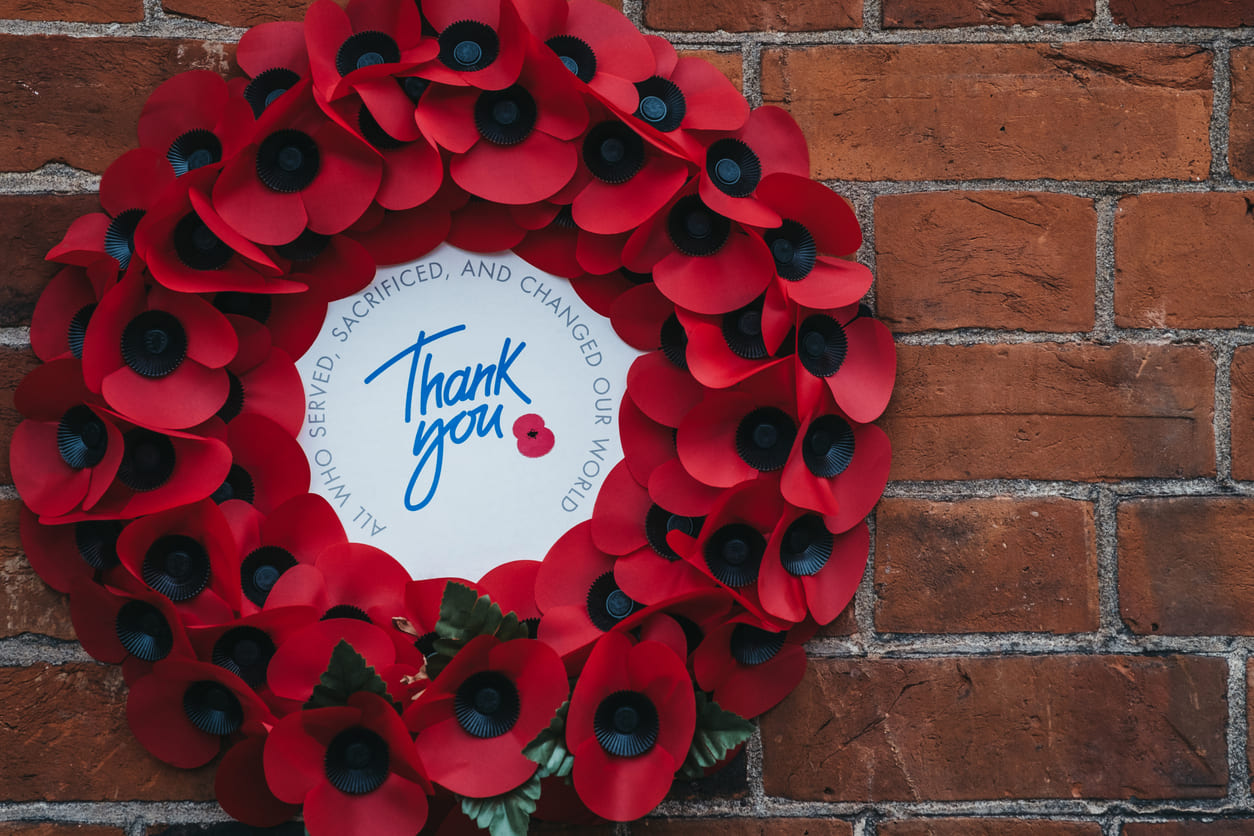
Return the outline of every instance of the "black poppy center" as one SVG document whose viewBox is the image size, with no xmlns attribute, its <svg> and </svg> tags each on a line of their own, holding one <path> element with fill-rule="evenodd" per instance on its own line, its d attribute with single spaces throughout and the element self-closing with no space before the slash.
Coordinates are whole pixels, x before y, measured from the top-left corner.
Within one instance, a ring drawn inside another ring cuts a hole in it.
<svg viewBox="0 0 1254 836">
<path fill-rule="evenodd" d="M 431 83 L 427 80 L 416 76 L 410 76 L 398 80 L 403 91 L 413 104 L 417 104 Z"/>
<path fill-rule="evenodd" d="M 264 683 L 269 663 L 276 650 L 275 644 L 269 634 L 258 628 L 250 626 L 239 626 L 224 632 L 214 644 L 212 655 L 213 663 L 239 676 L 250 686 L 256 688 Z"/>
<path fill-rule="evenodd" d="M 241 563 L 241 584 L 244 595 L 251 602 L 260 607 L 264 605 L 272 588 L 281 576 L 289 569 L 297 565 L 297 559 L 287 550 L 273 545 L 266 545 L 258 548 L 248 554 Z"/>
<path fill-rule="evenodd" d="M 486 68 L 496 60 L 500 47 L 498 35 L 489 25 L 477 21 L 467 20 L 453 23 L 439 35 L 439 60 L 446 66 L 456 71 L 476 71 Z"/>
<path fill-rule="evenodd" d="M 672 208 L 668 217 L 668 233 L 672 242 L 682 253 L 692 256 L 707 256 L 716 253 L 726 242 L 730 234 L 730 221 L 709 209 L 697 195 L 689 195 L 680 199 Z"/>
<path fill-rule="evenodd" d="M 291 129 L 283 129 L 270 134 L 260 143 L 256 158 L 256 172 L 261 182 L 274 192 L 289 193 L 297 192 L 309 186 L 317 176 L 320 166 L 320 154 L 317 144 L 307 133 Z"/>
<path fill-rule="evenodd" d="M 350 604 L 340 604 L 331 607 L 324 613 L 320 620 L 328 620 L 342 618 L 357 620 L 369 623 L 373 623 L 368 613 L 361 608 Z"/>
<path fill-rule="evenodd" d="M 631 614 L 637 608 L 638 604 L 618 587 L 610 571 L 596 578 L 589 589 L 586 602 L 588 614 L 594 626 L 603 631 L 609 631 L 619 622 Z"/>
<path fill-rule="evenodd" d="M 594 126 L 586 135 L 582 148 L 582 157 L 590 172 L 601 181 L 612 184 L 620 184 L 632 179 L 642 168 L 645 161 L 645 147 L 641 137 L 621 122 L 607 121 Z"/>
<path fill-rule="evenodd" d="M 299 82 L 300 76 L 293 71 L 285 68 L 272 68 L 257 75 L 246 87 L 243 95 L 253 111 L 255 117 L 260 117 L 264 111 L 286 91 Z"/>
<path fill-rule="evenodd" d="M 112 219 L 105 232 L 104 249 L 107 255 L 111 256 L 118 262 L 120 270 L 125 270 L 129 265 L 131 257 L 134 252 L 134 234 L 140 222 L 145 215 L 145 210 L 136 208 L 123 211 Z"/>
<path fill-rule="evenodd" d="M 583 82 L 590 82 L 595 75 L 597 67 L 597 60 L 594 52 L 588 43 L 574 36 L 568 35 L 559 35 L 549 39 L 546 44 L 559 58 L 567 69 Z"/>
<path fill-rule="evenodd" d="M 300 262 L 312 261 L 324 252 L 329 245 L 331 240 L 330 236 L 317 233 L 307 229 L 291 241 L 275 247 L 275 251 L 282 257 L 291 261 Z"/>
<path fill-rule="evenodd" d="M 167 436 L 146 429 L 136 428 L 124 435 L 124 454 L 118 470 L 118 478 L 134 492 L 144 492 L 154 490 L 165 484 L 173 474 L 176 462 L 176 455 L 173 443 Z"/>
<path fill-rule="evenodd" d="M 754 666 L 765 663 L 775 656 L 784 645 L 786 634 L 782 632 L 769 631 L 748 624 L 740 623 L 733 628 L 730 639 L 730 653 L 742 665 Z"/>
<path fill-rule="evenodd" d="M 799 281 L 808 275 L 816 263 L 817 249 L 814 239 L 808 229 L 798 222 L 786 219 L 780 227 L 764 232 L 764 239 L 771 251 L 775 264 L 777 275 L 789 281 Z"/>
<path fill-rule="evenodd" d="M 268 321 L 272 308 L 272 301 L 270 295 L 233 291 L 224 291 L 216 294 L 213 301 L 214 307 L 222 313 L 243 316 L 264 324 Z"/>
<path fill-rule="evenodd" d="M 154 662 L 166 657 L 172 649 L 174 640 L 171 628 L 163 613 L 155 606 L 145 601 L 136 599 L 127 602 L 119 609 L 115 618 L 115 633 L 121 645 L 133 656 L 147 662 Z"/>
<path fill-rule="evenodd" d="M 327 747 L 324 762 L 324 772 L 332 786 L 344 793 L 356 795 L 369 793 L 379 788 L 389 775 L 389 750 L 386 742 L 379 734 L 363 727 L 353 727 L 338 733 Z"/>
<path fill-rule="evenodd" d="M 220 683 L 210 680 L 203 680 L 189 684 L 184 694 L 183 705 L 186 716 L 194 727 L 207 734 L 223 736 L 234 733 L 242 726 L 244 718 L 243 708 L 237 696 L 228 688 Z"/>
<path fill-rule="evenodd" d="M 489 142 L 499 145 L 513 145 L 523 141 L 533 130 L 538 114 L 535 101 L 529 92 L 520 86 L 515 85 L 502 91 L 485 91 L 479 95 L 474 108 L 475 123 L 481 136 Z"/>
<path fill-rule="evenodd" d="M 776 471 L 785 464 L 796 436 L 796 424 L 788 414 L 776 407 L 760 407 L 747 414 L 739 423 L 735 437 L 736 452 L 744 462 L 755 469 L 764 472 Z"/>
<path fill-rule="evenodd" d="M 843 328 L 837 321 L 826 315 L 815 314 L 805 318 L 798 331 L 798 357 L 803 367 L 814 376 L 821 377 L 830 377 L 840 369 L 846 357 L 848 346 L 847 337 Z"/>
<path fill-rule="evenodd" d="M 678 531 L 695 538 L 700 532 L 704 518 L 700 517 L 687 517 L 673 513 L 653 503 L 646 514 L 644 527 L 647 541 L 652 549 L 660 556 L 672 561 L 679 559 L 679 555 L 667 544 L 666 535 L 671 531 Z"/>
<path fill-rule="evenodd" d="M 203 221 L 194 211 L 185 215 L 176 225 L 173 235 L 173 241 L 176 255 L 183 264 L 190 269 L 201 271 L 217 270 L 225 266 L 231 259 L 233 252 Z"/>
<path fill-rule="evenodd" d="M 141 313 L 130 321 L 123 331 L 121 338 L 121 356 L 127 366 L 141 376 L 154 379 L 167 376 L 177 369 L 186 357 L 188 342 L 184 328 L 178 319 L 167 311 L 149 310 Z"/>
<path fill-rule="evenodd" d="M 218 505 L 230 500 L 239 500 L 251 504 L 255 498 L 255 484 L 249 472 L 237 464 L 232 464 L 226 478 L 222 484 L 209 498 Z"/>
<path fill-rule="evenodd" d="M 753 583 L 757 578 L 762 557 L 765 551 L 766 541 L 762 534 L 752 527 L 742 523 L 733 523 L 718 529 L 706 542 L 704 556 L 708 567 L 716 579 L 730 587 L 740 587 Z"/>
<path fill-rule="evenodd" d="M 780 545 L 780 555 L 781 563 L 787 572 L 796 577 L 810 576 L 815 574 L 825 566 L 833 550 L 834 538 L 823 522 L 821 517 L 815 514 L 807 514 L 792 522 L 784 532 Z"/>
<path fill-rule="evenodd" d="M 227 369 L 228 389 L 228 394 L 223 404 L 216 413 L 223 421 L 228 423 L 242 413 L 246 398 L 246 393 L 242 381 L 232 372 Z"/>
<path fill-rule="evenodd" d="M 712 144 L 707 152 L 706 170 L 716 188 L 732 197 L 745 197 L 751 194 L 761 180 L 761 165 L 756 155 L 745 143 L 735 139 L 720 139 Z"/>
<path fill-rule="evenodd" d="M 152 589 L 176 602 L 194 598 L 208 586 L 211 572 L 211 564 L 208 552 L 200 542 L 189 536 L 173 534 L 160 537 L 148 548 L 141 569 L 141 577 Z"/>
<path fill-rule="evenodd" d="M 395 41 L 384 32 L 371 30 L 356 33 L 348 38 L 341 44 L 335 59 L 337 71 L 343 77 L 355 70 L 376 65 L 397 63 L 400 59 L 400 50 Z"/>
<path fill-rule="evenodd" d="M 68 347 L 75 358 L 81 359 L 85 340 L 86 331 L 96 307 L 96 303 L 91 303 L 81 308 L 74 314 L 69 323 L 66 334 Z"/>
<path fill-rule="evenodd" d="M 824 415 L 814 421 L 807 432 L 802 445 L 803 459 L 808 469 L 817 477 L 826 478 L 837 476 L 849 466 L 854 454 L 855 440 L 852 428 L 845 420 L 835 415 Z"/>
<path fill-rule="evenodd" d="M 80 404 L 67 410 L 59 421 L 56 434 L 58 450 L 62 459 L 66 465 L 76 470 L 94 467 L 104 459 L 108 448 L 108 437 L 106 425 L 89 407 Z"/>
<path fill-rule="evenodd" d="M 391 136 L 378 122 L 368 109 L 363 104 L 358 111 L 358 125 L 363 137 L 375 148 L 379 150 L 394 150 L 405 147 L 408 143 Z"/>
<path fill-rule="evenodd" d="M 170 146 L 166 155 L 173 168 L 176 175 L 180 176 L 193 170 L 217 163 L 222 159 L 223 150 L 220 140 L 213 132 L 205 129 L 194 129 L 177 137 Z"/>
<path fill-rule="evenodd" d="M 458 723 L 470 735 L 483 739 L 498 737 L 512 729 L 520 714 L 520 697 L 516 686 L 506 675 L 496 671 L 480 671 L 468 677 L 458 688 L 454 698 L 453 711 Z"/>
<path fill-rule="evenodd" d="M 682 92 L 672 81 L 655 76 L 636 84 L 639 100 L 635 116 L 661 132 L 671 132 L 679 127 L 686 113 L 686 103 Z"/>
<path fill-rule="evenodd" d="M 619 757 L 636 757 L 650 750 L 657 742 L 659 730 L 659 718 L 657 710 L 653 703 L 645 694 L 635 691 L 623 690 L 611 694 L 602 700 L 594 713 L 593 728 L 597 741 L 608 754 Z"/>
<path fill-rule="evenodd" d="M 768 353 L 762 331 L 762 303 L 760 300 L 735 311 L 724 314 L 722 322 L 722 334 L 727 347 L 739 357 L 749 360 L 756 360 L 766 358 Z"/>
<path fill-rule="evenodd" d="M 119 561 L 116 550 L 117 540 L 123 526 L 121 522 L 110 520 L 91 520 L 76 523 L 74 527 L 75 546 L 81 558 L 91 567 L 98 570 L 108 569 L 117 565 Z"/>
</svg>

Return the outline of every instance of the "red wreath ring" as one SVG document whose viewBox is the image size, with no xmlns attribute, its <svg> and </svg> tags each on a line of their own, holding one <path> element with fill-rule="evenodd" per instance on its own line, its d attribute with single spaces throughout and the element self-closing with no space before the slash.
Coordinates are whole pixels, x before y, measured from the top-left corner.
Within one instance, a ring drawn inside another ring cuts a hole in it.
<svg viewBox="0 0 1254 836">
<path fill-rule="evenodd" d="M 25 506 L 21 533 L 30 562 L 51 586 L 69 594 L 76 631 L 93 657 L 125 666 L 130 727 L 153 755 L 178 767 L 201 766 L 220 754 L 217 794 L 228 814 L 253 825 L 274 825 L 302 810 L 310 834 L 452 832 L 476 824 L 496 834 L 525 832 L 528 817 L 633 820 L 660 803 L 675 777 L 711 770 L 749 737 L 749 720 L 782 700 L 804 674 L 804 641 L 850 602 L 868 559 L 867 515 L 886 485 L 890 444 L 875 425 L 893 386 L 895 356 L 888 330 L 858 304 L 872 282 L 868 269 L 848 259 L 862 239 L 849 204 L 809 177 L 807 144 L 789 114 L 774 106 L 754 109 L 709 63 L 685 56 L 593 0 L 390 0 L 315 0 L 302 23 L 265 23 L 244 34 L 236 58 L 247 79 L 190 71 L 161 84 L 142 110 L 138 148 L 121 156 L 101 178 L 101 212 L 78 218 L 48 258 L 64 265 L 38 301 L 30 336 L 42 364 L 19 386 L 11 467 Z M 309 467 L 293 437 L 300 431 L 303 389 L 293 364 L 317 335 L 328 303 L 366 288 L 377 266 L 413 260 L 444 241 L 479 253 L 511 249 L 538 268 L 565 278 L 642 355 L 631 368 L 620 417 L 625 460 L 607 478 L 589 521 L 572 528 L 539 560 L 505 564 L 478 581 L 414 580 L 385 552 L 350 542 L 329 504 L 309 492 Z"/>
</svg>

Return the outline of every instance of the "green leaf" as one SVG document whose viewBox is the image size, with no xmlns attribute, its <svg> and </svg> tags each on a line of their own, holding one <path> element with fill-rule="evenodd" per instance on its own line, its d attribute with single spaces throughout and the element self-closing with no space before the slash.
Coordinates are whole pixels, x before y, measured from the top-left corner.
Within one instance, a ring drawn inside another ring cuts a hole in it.
<svg viewBox="0 0 1254 836">
<path fill-rule="evenodd" d="M 528 637 L 528 629 L 513 612 L 506 614 L 486 596 L 477 596 L 473 589 L 457 582 L 448 582 L 442 597 L 439 618 L 434 631 L 438 635 L 433 644 L 435 652 L 428 660 L 428 675 L 434 679 L 466 643 L 481 635 L 492 635 L 503 641 Z"/>
<path fill-rule="evenodd" d="M 366 661 L 347 641 L 341 640 L 333 650 L 326 671 L 322 674 L 319 684 L 314 687 L 310 700 L 303 707 L 307 709 L 348 705 L 348 697 L 354 693 L 363 691 L 376 694 L 394 704 L 384 681 Z"/>
<path fill-rule="evenodd" d="M 535 810 L 541 793 L 540 778 L 537 774 L 522 785 L 506 794 L 484 799 L 461 798 L 461 808 L 463 813 L 482 829 L 487 830 L 491 836 L 526 836 L 531 815 Z"/>
<path fill-rule="evenodd" d="M 695 779 L 703 777 L 704 770 L 718 764 L 727 754 L 750 738 L 755 728 L 751 722 L 721 708 L 703 692 L 696 689 L 696 704 L 697 712 L 695 733 L 688 755 L 678 774 L 680 778 Z"/>
<path fill-rule="evenodd" d="M 542 730 L 523 750 L 522 755 L 539 764 L 538 777 L 543 778 L 551 776 L 564 777 L 570 775 L 573 764 L 573 756 L 566 747 L 564 735 L 569 699 L 559 707 L 549 726 Z"/>
</svg>

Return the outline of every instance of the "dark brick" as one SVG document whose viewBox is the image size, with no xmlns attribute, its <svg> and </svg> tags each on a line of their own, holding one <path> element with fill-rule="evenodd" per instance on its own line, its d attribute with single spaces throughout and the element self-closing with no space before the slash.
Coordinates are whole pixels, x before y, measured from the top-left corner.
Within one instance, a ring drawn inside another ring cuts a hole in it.
<svg viewBox="0 0 1254 836">
<path fill-rule="evenodd" d="M 1028 26 L 1056 23 L 1072 24 L 1092 20 L 1094 15 L 1094 0 L 885 0 L 883 7 L 883 25 L 887 28 L 938 28 L 981 25 L 1002 26 Z"/>
<path fill-rule="evenodd" d="M 64 196 L 41 195 L 37 196 L 0 196 L 0 227 L 6 239 L 6 279 L 0 287 L 0 328 L 29 325 L 38 297 L 60 266 L 44 260 L 48 251 L 61 240 L 73 220 L 84 214 L 101 211 L 97 195 L 89 194 Z"/>
</svg>

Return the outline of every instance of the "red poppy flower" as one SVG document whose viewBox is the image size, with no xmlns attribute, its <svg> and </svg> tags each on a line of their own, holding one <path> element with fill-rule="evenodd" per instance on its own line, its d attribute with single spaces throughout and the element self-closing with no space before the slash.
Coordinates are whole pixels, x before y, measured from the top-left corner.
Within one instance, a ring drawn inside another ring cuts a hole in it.
<svg viewBox="0 0 1254 836">
<path fill-rule="evenodd" d="M 684 661 L 663 643 L 647 641 L 636 644 L 620 631 L 605 634 L 595 646 L 573 690 L 566 726 L 566 744 L 574 757 L 573 782 L 580 797 L 592 811 L 605 818 L 619 822 L 639 818 L 654 808 L 666 796 L 676 771 L 686 759 L 695 728 L 695 699 Z"/>
<path fill-rule="evenodd" d="M 451 245 L 467 251 L 489 253 L 511 249 L 525 238 L 527 231 L 512 218 L 511 207 L 470 196 L 467 202 L 452 211 L 447 241 Z"/>
<path fill-rule="evenodd" d="M 294 242 L 307 227 L 317 234 L 330 235 L 343 231 L 359 218 L 377 194 L 382 175 L 382 162 L 372 149 L 327 117 L 315 106 L 308 83 L 302 82 L 268 108 L 257 121 L 253 141 L 225 165 L 213 188 L 213 207 L 227 223 L 254 242 L 278 246 Z"/>
<path fill-rule="evenodd" d="M 581 135 L 588 122 L 587 109 L 568 72 L 559 63 L 540 59 L 552 56 L 534 56 L 527 61 L 516 83 L 502 90 L 483 90 L 446 87 L 427 91 L 415 111 L 419 126 L 441 146 L 454 154 L 449 167 L 452 179 L 470 194 L 501 204 L 530 204 L 549 198 L 568 184 L 577 167 L 578 151 L 573 141 Z M 501 177 L 501 171 L 526 171 L 526 177 Z M 533 51 L 543 48 L 532 44 Z"/>
<path fill-rule="evenodd" d="M 313 565 L 320 554 L 331 546 L 341 546 L 347 543 L 347 537 L 335 511 L 323 497 L 314 494 L 304 493 L 291 498 L 265 515 L 251 506 L 245 506 L 240 514 L 230 501 L 222 506 L 228 518 L 240 554 L 239 571 L 242 595 L 241 614 L 248 615 L 264 606 L 274 585 L 285 572 L 299 564 Z"/>
<path fill-rule="evenodd" d="M 305 286 L 281 275 L 281 269 L 266 253 L 223 221 L 211 204 L 208 196 L 219 173 L 213 168 L 203 168 L 189 173 L 163 195 L 144 216 L 135 232 L 135 248 L 156 281 L 172 290 L 187 293 L 227 291 L 266 293 L 291 293 L 303 291 Z"/>
<path fill-rule="evenodd" d="M 391 705 L 376 695 L 360 692 L 352 695 L 347 706 L 308 710 L 287 715 L 275 725 L 265 743 L 264 762 L 266 781 L 277 798 L 292 804 L 303 804 L 305 824 L 312 836 L 413 836 L 427 820 L 429 784 L 404 724 Z"/>
<path fill-rule="evenodd" d="M 514 612 L 524 623 L 531 624 L 533 637 L 541 614 L 535 599 L 536 578 L 542 563 L 536 560 L 518 560 L 504 563 L 488 571 L 476 585 L 506 613 Z"/>
<path fill-rule="evenodd" d="M 310 78 L 310 69 L 303 24 L 295 21 L 278 21 L 255 25 L 242 35 L 236 49 L 236 62 L 250 80 L 242 89 L 242 96 L 252 109 L 254 116 L 258 118 L 285 93 L 299 86 L 300 80 Z"/>
<path fill-rule="evenodd" d="M 162 429 L 180 429 L 196 426 L 215 414 L 228 397 L 229 384 L 225 366 L 234 358 L 238 345 L 236 334 L 225 317 L 200 297 L 173 292 L 161 286 L 145 286 L 138 270 L 132 270 L 105 295 L 93 314 L 85 336 L 83 354 L 83 375 L 89 389 L 102 394 L 109 406 L 138 423 Z"/>
<path fill-rule="evenodd" d="M 753 110 L 742 128 L 713 140 L 705 147 L 704 164 L 699 179 L 699 194 L 706 205 L 716 212 L 754 226 L 774 228 L 780 224 L 780 217 L 769 204 L 754 199 L 756 190 L 765 177 L 781 173 L 809 178 L 809 155 L 804 135 L 789 112 L 774 106 L 764 106 Z"/>
<path fill-rule="evenodd" d="M 32 370 L 17 388 L 14 398 L 18 410 L 27 417 L 14 431 L 10 449 L 10 459 L 14 482 L 25 504 L 38 515 L 53 517 L 64 515 L 76 509 L 92 511 L 113 483 L 124 460 L 124 442 L 121 426 L 82 382 L 81 363 L 71 357 L 47 363 Z"/>
<path fill-rule="evenodd" d="M 650 418 L 666 426 L 678 428 L 693 408 L 700 404 L 708 391 L 688 373 L 686 366 L 677 365 L 672 358 L 677 352 L 659 349 L 637 357 L 629 368 L 627 378 L 627 389 L 635 404 Z"/>
<path fill-rule="evenodd" d="M 742 307 L 761 295 L 774 276 L 774 265 L 770 251 L 757 233 L 748 231 L 738 222 L 716 212 L 697 195 L 695 185 L 688 185 L 680 194 L 640 227 L 628 241 L 623 254 L 624 266 L 638 272 L 652 272 L 658 290 L 680 307 L 703 314 L 720 314 Z"/>
<path fill-rule="evenodd" d="M 772 293 L 766 295 L 739 309 L 718 315 L 703 315 L 680 310 L 675 313 L 688 338 L 687 357 L 692 376 L 705 386 L 712 388 L 727 388 L 770 366 L 784 361 L 793 352 L 794 344 L 785 341 L 794 319 L 786 314 L 782 318 L 765 304 Z M 786 317 L 786 325 L 781 330 L 776 323 Z"/>
<path fill-rule="evenodd" d="M 167 658 L 194 660 L 196 652 L 187 637 L 183 622 L 173 601 L 126 576 L 116 584 L 102 585 L 87 579 L 78 579 L 71 588 L 70 611 L 75 633 L 86 651 L 97 660 L 114 664 L 134 659 L 130 671 L 150 672 L 152 664 Z"/>
<path fill-rule="evenodd" d="M 267 668 L 267 683 L 276 697 L 298 704 L 307 702 L 327 669 L 335 648 L 344 641 L 383 678 L 392 699 L 401 700 L 408 698 L 408 691 L 402 680 L 418 671 L 422 663 L 421 655 L 411 649 L 398 663 L 398 645 L 390 634 L 396 631 L 389 626 L 387 631 L 373 624 L 351 618 L 333 617 L 310 624 L 292 634 L 278 647 Z"/>
<path fill-rule="evenodd" d="M 141 148 L 127 152 L 109 165 L 101 179 L 99 195 L 103 212 L 85 215 L 75 220 L 62 239 L 47 255 L 48 260 L 85 267 L 89 266 L 102 256 L 113 257 L 120 270 L 126 270 L 134 253 L 134 234 L 145 214 L 175 180 L 174 170 L 164 154 L 150 148 Z"/>
<path fill-rule="evenodd" d="M 312 605 L 327 618 L 353 618 L 391 629 L 392 618 L 403 613 L 405 605 L 405 589 L 410 580 L 408 572 L 391 556 L 377 548 L 363 544 L 349 543 L 329 546 L 321 551 L 313 565 L 300 563 L 286 572 L 274 585 L 266 601 L 266 608 L 306 604 Z"/>
<path fill-rule="evenodd" d="M 178 74 L 161 84 L 148 98 L 139 117 L 137 130 L 140 146 L 161 152 L 168 159 L 176 175 L 180 176 L 197 169 L 213 166 L 233 156 L 246 144 L 254 119 L 251 109 L 244 99 L 232 96 L 228 83 L 218 74 L 207 70 L 194 70 Z"/>
<path fill-rule="evenodd" d="M 303 420 L 303 386 L 294 363 L 286 352 L 272 346 L 271 336 L 267 328 L 251 318 L 237 315 L 227 315 L 240 341 L 236 357 L 227 366 L 230 389 L 227 399 L 216 415 L 229 424 L 242 416 L 265 417 L 294 438 L 299 431 Z"/>
<path fill-rule="evenodd" d="M 675 305 L 663 296 L 653 283 L 649 281 L 626 289 L 613 299 L 609 308 L 609 316 L 614 330 L 628 345 L 643 351 L 652 351 L 660 348 L 673 363 L 681 368 L 687 369 L 686 348 L 688 337 L 677 317 Z"/>
<path fill-rule="evenodd" d="M 118 562 L 115 543 L 125 523 L 115 520 L 94 520 L 55 526 L 43 524 L 26 503 L 22 506 L 19 527 L 22 548 L 29 563 L 44 582 L 57 591 L 68 592 L 78 580 L 93 580 L 99 572 L 102 582 L 116 582 Z"/>
<path fill-rule="evenodd" d="M 598 235 L 577 227 L 571 216 L 569 206 L 546 202 L 520 207 L 511 207 L 516 222 L 528 231 L 524 239 L 514 246 L 514 251 L 527 262 L 549 274 L 571 279 L 590 273 L 600 274 L 609 273 L 621 267 L 621 250 L 627 235 Z M 565 189 L 552 199 L 557 202 L 563 199 Z"/>
<path fill-rule="evenodd" d="M 834 620 L 852 600 L 864 574 L 869 552 L 869 532 L 866 524 L 857 524 L 843 533 L 833 534 L 819 515 L 799 509 L 790 509 L 779 521 L 771 535 L 762 560 L 757 589 L 763 608 L 774 617 L 796 623 L 811 615 L 818 624 L 825 625 Z"/>
<path fill-rule="evenodd" d="M 853 527 L 868 514 L 884 491 L 891 463 L 891 445 L 884 430 L 872 424 L 858 424 L 839 412 L 811 413 L 798 429 L 796 448 L 784 468 L 780 483 L 783 496 L 790 504 L 816 511 L 823 515 L 832 531 L 841 532 Z"/>
<path fill-rule="evenodd" d="M 227 426 L 227 440 L 233 459 L 231 468 L 225 480 L 211 498 L 218 503 L 247 503 L 265 515 L 295 497 L 307 494 L 310 482 L 309 463 L 303 451 L 291 434 L 262 415 L 249 414 L 237 417 Z"/>
<path fill-rule="evenodd" d="M 814 631 L 813 625 L 804 624 L 787 631 L 779 631 L 762 627 L 750 616 L 739 616 L 719 625 L 709 632 L 693 654 L 693 667 L 697 683 L 702 689 L 713 692 L 713 699 L 720 707 L 746 718 L 753 718 L 778 704 L 800 684 L 806 665 L 806 656 L 803 644 Z"/>
<path fill-rule="evenodd" d="M 887 406 L 895 378 L 895 347 L 891 333 L 885 325 L 872 317 L 862 315 L 858 305 L 851 305 L 841 309 L 820 311 L 800 307 L 797 317 L 797 389 L 799 410 L 806 413 L 815 410 L 828 391 L 838 407 L 852 420 L 865 424 L 879 417 Z"/>
<path fill-rule="evenodd" d="M 565 669 L 557 653 L 543 642 L 521 639 L 503 643 L 491 636 L 479 636 L 463 647 L 405 714 L 406 726 L 417 734 L 417 751 L 429 777 L 435 782 L 464 797 L 482 798 L 503 794 L 526 782 L 537 769 L 536 763 L 523 756 L 522 751 L 549 723 L 569 694 Z"/>
<path fill-rule="evenodd" d="M 177 659 L 167 659 L 156 663 L 151 674 L 131 683 L 127 701 L 127 718 L 133 734 L 148 751 L 160 760 L 180 768 L 194 768 L 206 764 L 220 752 L 224 739 L 236 734 L 257 735 L 274 722 L 274 718 L 259 697 L 237 676 L 213 664 Z"/>
<path fill-rule="evenodd" d="M 30 341 L 36 356 L 45 362 L 68 356 L 81 359 L 86 330 L 96 306 L 105 293 L 117 280 L 116 263 L 110 258 L 102 257 L 86 268 L 71 265 L 63 268 L 51 279 L 37 301 L 30 328 Z"/>
<path fill-rule="evenodd" d="M 365 247 L 375 265 L 403 264 L 416 260 L 429 252 L 449 237 L 452 209 L 438 192 L 431 200 L 412 209 L 391 212 L 376 204 L 345 234 Z M 452 182 L 445 180 L 440 188 L 445 189 Z"/>
<path fill-rule="evenodd" d="M 437 83 L 457 86 L 470 85 L 483 90 L 502 90 L 517 81 L 524 62 L 529 40 L 525 27 L 511 0 L 428 0 L 421 5 L 424 19 L 438 32 L 439 56 L 423 68 L 421 75 Z"/>
<path fill-rule="evenodd" d="M 619 269 L 604 275 L 589 275 L 570 280 L 571 286 L 585 303 L 600 315 L 610 317 L 613 305 L 620 296 L 641 284 L 652 284 L 652 277 L 648 274 L 638 274 Z"/>
<path fill-rule="evenodd" d="M 118 537 L 117 550 L 120 561 L 133 576 L 172 601 L 183 618 L 192 624 L 219 624 L 230 621 L 237 610 L 241 594 L 238 574 L 228 569 L 236 564 L 236 545 L 227 521 L 216 504 L 208 499 L 146 516 L 131 523 Z"/>
<path fill-rule="evenodd" d="M 437 637 L 434 631 L 440 616 L 440 608 L 446 586 L 451 581 L 467 586 L 482 594 L 476 583 L 454 578 L 437 578 L 411 581 L 406 585 L 404 596 L 404 610 L 392 622 L 397 629 L 412 641 L 412 646 L 427 658 L 435 653 L 434 644 Z"/>
<path fill-rule="evenodd" d="M 737 131 L 749 117 L 749 106 L 743 95 L 720 71 L 707 61 L 694 57 L 679 57 L 673 45 L 660 36 L 649 35 L 646 40 L 654 54 L 656 66 L 653 76 L 636 84 L 638 101 L 631 115 L 635 120 L 631 123 L 651 142 L 694 160 L 702 160 L 701 145 L 690 131 Z"/>
<path fill-rule="evenodd" d="M 638 99 L 635 84 L 649 78 L 655 70 L 655 58 L 648 43 L 638 29 L 617 10 L 593 0 L 573 0 L 569 2 L 519 2 L 519 11 L 534 37 L 545 44 L 572 74 L 585 83 L 596 97 L 628 114 L 637 107 Z"/>
<path fill-rule="evenodd" d="M 283 802 L 273 795 L 265 779 L 263 755 L 266 737 L 258 734 L 236 742 L 227 750 L 219 764 L 215 776 L 215 795 L 219 804 L 229 816 L 253 827 L 266 828 L 275 827 L 293 818 L 300 811 L 297 806 Z"/>
<path fill-rule="evenodd" d="M 659 467 L 676 457 L 675 430 L 652 420 L 636 406 L 629 393 L 624 393 L 619 412 L 620 434 L 623 446 L 624 460 L 635 481 L 640 484 L 649 484 L 652 475 Z"/>
</svg>

